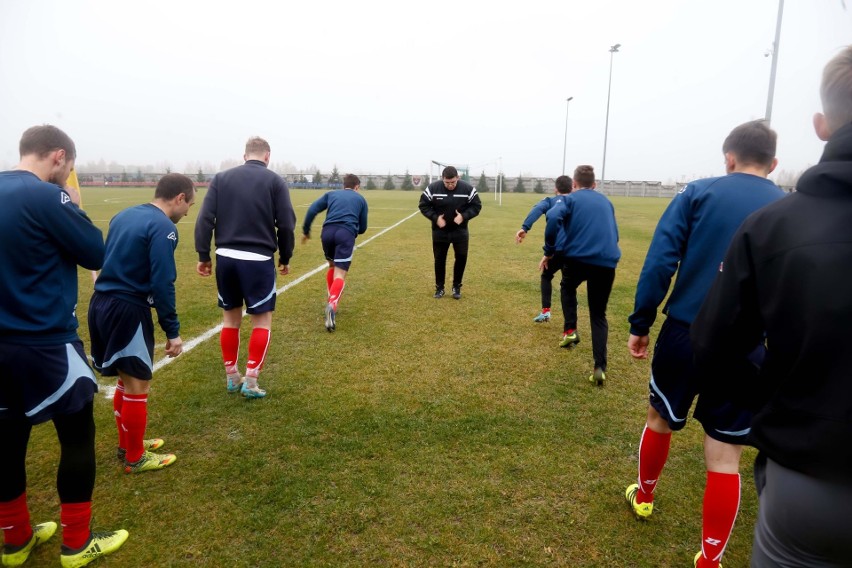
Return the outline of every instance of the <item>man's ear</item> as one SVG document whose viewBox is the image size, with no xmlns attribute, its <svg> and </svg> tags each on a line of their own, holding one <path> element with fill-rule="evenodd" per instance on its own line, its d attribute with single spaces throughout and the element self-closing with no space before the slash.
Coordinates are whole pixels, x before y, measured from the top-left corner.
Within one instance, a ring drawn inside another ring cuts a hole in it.
<svg viewBox="0 0 852 568">
<path fill-rule="evenodd" d="M 726 173 L 730 173 L 734 171 L 736 167 L 737 163 L 736 156 L 732 152 L 728 152 L 724 154 L 725 162 Z"/>
<path fill-rule="evenodd" d="M 778 159 L 777 158 L 773 158 L 773 160 L 769 168 L 768 173 L 768 174 L 773 172 L 777 167 L 778 163 Z"/>
<path fill-rule="evenodd" d="M 824 141 L 828 141 L 831 135 L 831 132 L 828 123 L 827 119 L 823 113 L 815 113 L 813 120 L 814 128 L 817 135 L 820 140 Z"/>
</svg>

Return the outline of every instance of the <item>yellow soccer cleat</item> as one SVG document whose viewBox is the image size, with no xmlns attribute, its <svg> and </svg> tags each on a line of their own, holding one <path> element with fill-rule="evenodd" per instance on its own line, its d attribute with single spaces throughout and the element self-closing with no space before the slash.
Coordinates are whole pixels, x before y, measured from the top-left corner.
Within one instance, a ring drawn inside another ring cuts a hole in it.
<svg viewBox="0 0 852 568">
<path fill-rule="evenodd" d="M 625 492 L 625 498 L 632 512 L 638 519 L 647 520 L 651 515 L 653 511 L 653 502 L 647 503 L 638 503 L 636 500 L 636 496 L 639 490 L 639 484 L 633 484 L 628 486 Z"/>
<path fill-rule="evenodd" d="M 61 556 L 61 564 L 62 568 L 80 568 L 87 565 L 100 557 L 114 552 L 120 548 L 128 538 L 129 534 L 126 530 L 116 530 L 118 531 L 91 533 L 89 541 L 81 548 L 76 551 L 69 549 L 63 545 Z"/>
<path fill-rule="evenodd" d="M 48 521 L 32 527 L 33 533 L 29 541 L 23 545 L 18 547 L 4 546 L 2 557 L 2 564 L 7 567 L 18 566 L 22 565 L 28 558 L 32 550 L 37 546 L 49 540 L 55 533 L 57 529 L 57 523 Z"/>
</svg>

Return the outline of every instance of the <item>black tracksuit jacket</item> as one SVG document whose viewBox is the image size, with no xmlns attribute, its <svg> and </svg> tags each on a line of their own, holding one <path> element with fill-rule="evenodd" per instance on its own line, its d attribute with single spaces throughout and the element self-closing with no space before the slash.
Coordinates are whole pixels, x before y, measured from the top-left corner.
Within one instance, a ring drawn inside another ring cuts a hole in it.
<svg viewBox="0 0 852 568">
<path fill-rule="evenodd" d="M 450 233 L 462 230 L 466 235 L 468 221 L 480 213 L 482 205 L 476 189 L 468 183 L 462 180 L 458 181 L 456 187 L 453 191 L 447 190 L 441 179 L 430 184 L 421 195 L 419 206 L 421 213 L 432 221 L 433 237 L 437 236 L 441 233 Z M 442 213 L 447 224 L 444 228 L 438 228 L 437 219 Z M 457 211 L 462 214 L 463 222 L 457 226 L 453 220 Z"/>
</svg>

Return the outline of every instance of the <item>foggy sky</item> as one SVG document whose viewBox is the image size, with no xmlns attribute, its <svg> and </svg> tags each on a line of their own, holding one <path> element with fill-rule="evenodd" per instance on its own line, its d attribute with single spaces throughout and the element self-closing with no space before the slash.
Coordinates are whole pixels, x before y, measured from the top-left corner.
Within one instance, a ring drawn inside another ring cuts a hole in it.
<svg viewBox="0 0 852 568">
<path fill-rule="evenodd" d="M 438 0 L 428 3 L 378 1 L 254 2 L 248 3 L 190 0 L 135 3 L 107 1 L 0 0 L 0 168 L 16 165 L 19 135 L 32 124 L 54 123 L 75 138 L 79 164 L 101 160 L 129 165 L 168 164 L 177 172 L 190 165 L 240 159 L 246 138 L 260 134 L 272 145 L 272 162 L 292 164 L 296 169 L 384 174 L 428 171 L 430 160 L 470 166 L 472 174 L 496 172 L 501 165 L 507 175 L 555 176 L 562 173 L 567 97 L 567 170 L 585 162 L 601 171 L 611 44 L 623 44 L 614 56 L 606 165 L 607 179 L 670 180 L 723 174 L 722 140 L 737 123 L 764 117 L 777 12 L 778 0 L 631 0 L 494 2 Z M 797 171 L 817 161 L 823 145 L 813 133 L 811 118 L 820 108 L 818 92 L 821 68 L 842 46 L 852 43 L 852 7 L 845 11 L 841 0 L 786 0 L 772 122 L 779 135 L 779 170 Z"/>
</svg>

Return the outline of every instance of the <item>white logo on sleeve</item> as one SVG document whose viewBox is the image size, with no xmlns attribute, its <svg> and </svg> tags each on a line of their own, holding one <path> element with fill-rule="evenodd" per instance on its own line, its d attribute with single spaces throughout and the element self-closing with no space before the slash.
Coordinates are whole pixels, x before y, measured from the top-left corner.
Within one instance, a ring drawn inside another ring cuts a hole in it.
<svg viewBox="0 0 852 568">
<path fill-rule="evenodd" d="M 175 232 L 171 232 L 168 236 L 167 238 L 171 240 L 176 241 L 177 239 Z"/>
<path fill-rule="evenodd" d="M 61 202 L 63 205 L 67 203 L 71 200 L 70 196 L 66 193 L 62 192 L 60 195 Z"/>
</svg>

